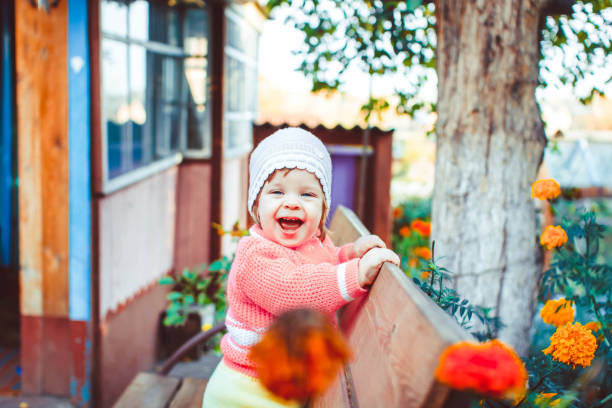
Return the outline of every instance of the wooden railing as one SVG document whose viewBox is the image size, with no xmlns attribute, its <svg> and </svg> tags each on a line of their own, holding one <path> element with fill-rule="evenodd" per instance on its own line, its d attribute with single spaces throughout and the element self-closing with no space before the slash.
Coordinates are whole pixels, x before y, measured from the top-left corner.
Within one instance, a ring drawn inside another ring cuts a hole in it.
<svg viewBox="0 0 612 408">
<path fill-rule="evenodd" d="M 339 321 L 341 329 L 346 336 L 353 351 L 354 358 L 331 388 L 321 397 L 315 400 L 311 406 L 318 408 L 361 407 L 462 407 L 468 405 L 468 396 L 451 390 L 433 378 L 441 353 L 447 346 L 463 340 L 473 340 L 472 336 L 459 326 L 457 322 L 437 305 L 396 266 L 388 263 L 383 267 L 368 295 L 349 304 L 339 312 Z M 353 241 L 368 232 L 353 211 L 338 206 L 330 227 L 330 236 L 337 246 Z"/>
</svg>

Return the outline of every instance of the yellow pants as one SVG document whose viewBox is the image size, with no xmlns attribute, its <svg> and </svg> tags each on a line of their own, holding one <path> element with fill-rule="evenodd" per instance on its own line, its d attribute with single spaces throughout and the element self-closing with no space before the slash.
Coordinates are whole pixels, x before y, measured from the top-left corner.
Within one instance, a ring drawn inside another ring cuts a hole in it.
<svg viewBox="0 0 612 408">
<path fill-rule="evenodd" d="M 300 404 L 293 401 L 288 401 L 275 396 L 265 389 L 258 380 L 228 367 L 222 360 L 216 368 L 207 384 L 203 399 L 202 408 L 299 408 Z"/>
</svg>

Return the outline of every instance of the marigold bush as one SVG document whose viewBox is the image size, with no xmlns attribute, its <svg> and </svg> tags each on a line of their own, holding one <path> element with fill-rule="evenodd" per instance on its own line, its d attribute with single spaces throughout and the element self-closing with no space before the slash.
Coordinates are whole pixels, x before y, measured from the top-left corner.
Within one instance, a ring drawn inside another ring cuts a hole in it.
<svg viewBox="0 0 612 408">
<path fill-rule="evenodd" d="M 498 340 L 493 340 L 482 343 L 462 342 L 450 346 L 442 353 L 435 375 L 437 380 L 459 390 L 467 390 L 495 398 L 500 398 L 514 400 L 521 397 L 525 394 L 527 382 L 527 372 L 523 363 L 513 349 Z"/>
<path fill-rule="evenodd" d="M 531 187 L 531 197 L 543 200 L 555 199 L 561 194 L 561 190 L 560 186 L 556 180 L 552 179 L 542 179 L 534 182 Z"/>
<path fill-rule="evenodd" d="M 264 386 L 274 394 L 285 399 L 305 400 L 310 397 L 321 393 L 329 386 L 351 354 L 342 336 L 325 315 L 309 309 L 298 309 L 281 314 L 272 324 L 256 345 L 252 347 L 249 356 L 255 364 L 259 378 Z"/>
<path fill-rule="evenodd" d="M 545 246 L 549 250 L 559 247 L 563 245 L 568 241 L 568 237 L 564 229 L 559 226 L 548 225 L 544 231 L 541 235 L 540 240 L 541 245 Z"/>
<path fill-rule="evenodd" d="M 540 311 L 540 315 L 545 323 L 553 325 L 558 327 L 573 321 L 575 312 L 572 302 L 568 301 L 563 298 L 556 300 L 548 300 L 545 305 Z"/>
</svg>

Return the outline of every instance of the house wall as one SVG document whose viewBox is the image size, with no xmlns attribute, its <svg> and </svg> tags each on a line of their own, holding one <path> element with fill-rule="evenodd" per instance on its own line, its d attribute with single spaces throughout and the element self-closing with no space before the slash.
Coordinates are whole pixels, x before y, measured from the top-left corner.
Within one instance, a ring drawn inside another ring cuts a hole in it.
<svg viewBox="0 0 612 408">
<path fill-rule="evenodd" d="M 159 315 L 165 305 L 165 289 L 156 284 L 159 278 L 173 270 L 176 222 L 176 206 L 178 167 L 173 167 L 107 196 L 96 199 L 98 218 L 99 261 L 98 272 L 99 312 L 98 368 L 99 390 L 97 397 L 101 407 L 110 406 L 137 372 L 150 369 L 155 361 L 155 353 Z"/>
<path fill-rule="evenodd" d="M 177 194 L 176 198 L 177 216 L 174 249 L 174 270 L 180 273 L 185 268 L 195 267 L 209 260 L 210 254 L 210 242 L 212 231 L 210 218 L 211 204 L 211 188 L 212 166 L 211 162 L 196 160 L 182 162 L 178 169 Z"/>
</svg>

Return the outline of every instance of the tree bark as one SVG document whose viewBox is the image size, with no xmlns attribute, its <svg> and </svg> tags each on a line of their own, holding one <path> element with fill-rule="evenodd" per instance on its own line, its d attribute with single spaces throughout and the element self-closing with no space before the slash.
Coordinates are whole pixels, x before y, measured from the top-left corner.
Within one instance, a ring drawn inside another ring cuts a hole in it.
<svg viewBox="0 0 612 408">
<path fill-rule="evenodd" d="M 513 346 L 520 355 L 526 355 L 529 347 L 529 332 L 534 311 L 539 267 L 535 209 L 530 196 L 530 185 L 535 179 L 546 142 L 539 109 L 535 100 L 535 89 L 537 85 L 539 53 L 538 26 L 541 11 L 546 2 L 541 0 L 472 1 L 464 0 L 440 0 L 436 2 L 438 96 L 437 149 L 432 216 L 432 236 L 436 243 L 436 258 L 454 274 L 454 288 L 473 304 L 491 307 L 506 326 L 496 335 Z"/>
</svg>

